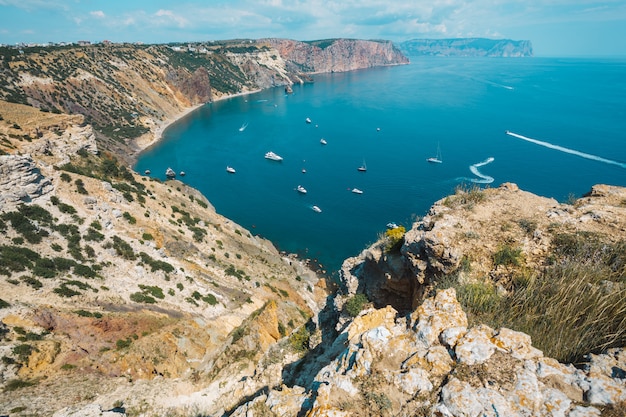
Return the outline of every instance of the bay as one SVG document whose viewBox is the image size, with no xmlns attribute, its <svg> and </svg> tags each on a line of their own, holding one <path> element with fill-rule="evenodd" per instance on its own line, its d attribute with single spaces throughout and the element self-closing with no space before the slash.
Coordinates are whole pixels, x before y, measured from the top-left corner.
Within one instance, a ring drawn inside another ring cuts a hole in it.
<svg viewBox="0 0 626 417">
<path fill-rule="evenodd" d="M 164 181 L 167 167 L 187 173 L 179 179 L 201 191 L 220 213 L 256 234 L 268 238 L 281 250 L 297 253 L 319 262 L 330 275 L 336 273 L 345 258 L 356 255 L 383 232 L 390 221 L 409 228 L 416 217 L 425 215 L 432 203 L 449 194 L 461 183 L 489 187 L 512 181 L 524 190 L 563 201 L 588 192 L 594 184 L 626 185 L 626 60 L 527 58 L 457 58 L 413 57 L 409 65 L 316 75 L 314 83 L 293 86 L 293 94 L 286 95 L 282 87 L 207 104 L 167 128 L 161 141 L 141 154 L 134 169 L 139 173 L 147 169 Z M 265 159 L 264 154 L 270 150 L 284 157 L 282 163 Z M 428 163 L 426 159 L 433 156 L 440 147 L 443 164 Z M 298 184 L 306 188 L 306 195 L 296 192 Z M 226 172 L 227 165 L 237 170 L 233 175 Z M 321 214 L 312 210 L 313 204 L 321 207 Z M 367 172 L 356 170 L 365 162 Z M 352 188 L 363 190 L 363 195 L 351 192 Z"/>
</svg>

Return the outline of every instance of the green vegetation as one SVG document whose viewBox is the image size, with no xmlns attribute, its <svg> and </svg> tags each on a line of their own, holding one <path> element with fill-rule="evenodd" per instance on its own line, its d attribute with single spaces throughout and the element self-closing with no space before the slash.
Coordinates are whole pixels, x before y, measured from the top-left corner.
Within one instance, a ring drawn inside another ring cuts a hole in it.
<svg viewBox="0 0 626 417">
<path fill-rule="evenodd" d="M 475 184 L 470 186 L 463 184 L 455 188 L 455 194 L 447 197 L 443 201 L 444 206 L 452 208 L 462 206 L 470 210 L 474 207 L 475 204 L 482 202 L 485 198 L 485 193 L 480 187 Z"/>
<path fill-rule="evenodd" d="M 362 311 L 364 307 L 369 301 L 365 294 L 360 293 L 355 295 L 348 299 L 344 305 L 344 310 L 348 315 L 352 317 L 356 317 Z"/>
<path fill-rule="evenodd" d="M 502 265 L 509 267 L 510 266 L 520 266 L 523 260 L 523 256 L 521 248 L 514 248 L 509 245 L 502 245 L 498 250 L 493 257 L 493 261 L 495 266 Z"/>
<path fill-rule="evenodd" d="M 303 325 L 296 331 L 292 333 L 288 340 L 290 345 L 294 351 L 299 352 L 304 352 L 308 350 L 309 346 L 310 333 L 307 328 Z"/>
<path fill-rule="evenodd" d="M 401 247 L 404 241 L 404 237 L 406 230 L 404 226 L 400 226 L 390 229 L 385 232 L 386 243 L 385 241 L 385 252 L 389 253 L 391 252 L 398 251 Z"/>
<path fill-rule="evenodd" d="M 151 272 L 154 272 L 158 270 L 161 270 L 167 273 L 173 272 L 175 269 L 172 265 L 164 261 L 156 260 L 144 252 L 140 252 L 139 256 L 141 257 L 141 262 L 151 267 Z"/>
<path fill-rule="evenodd" d="M 599 353 L 608 348 L 624 346 L 626 342 L 626 285 L 626 241 L 606 242 L 600 236 L 587 233 L 557 234 L 553 240 L 553 247 L 547 268 L 534 274 L 524 269 L 520 270 L 522 252 L 507 245 L 500 249 L 494 259 L 494 263 L 511 267 L 507 272 L 513 284 L 509 294 L 498 295 L 491 283 L 460 284 L 454 276 L 445 277 L 436 285 L 440 288 L 455 287 L 458 298 L 467 313 L 471 324 L 484 323 L 494 328 L 505 327 L 526 333 L 532 337 L 533 345 L 542 350 L 545 355 L 563 362 L 580 363 L 588 352 Z"/>
</svg>

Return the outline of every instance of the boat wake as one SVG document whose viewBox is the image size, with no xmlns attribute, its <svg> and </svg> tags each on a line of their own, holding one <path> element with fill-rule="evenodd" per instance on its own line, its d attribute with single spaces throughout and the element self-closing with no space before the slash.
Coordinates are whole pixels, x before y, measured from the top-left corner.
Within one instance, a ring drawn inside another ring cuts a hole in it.
<svg viewBox="0 0 626 417">
<path fill-rule="evenodd" d="M 527 137 L 511 132 L 507 130 L 506 133 L 507 135 L 521 139 L 535 144 L 566 153 L 575 155 L 584 158 L 601 162 L 608 164 L 616 165 L 622 168 L 626 168 L 626 163 L 624 163 L 594 155 L 585 153 L 575 150 L 550 143 Z"/>
<path fill-rule="evenodd" d="M 494 157 L 490 157 L 485 160 L 481 162 L 469 166 L 470 171 L 478 178 L 471 178 L 470 181 L 475 183 L 482 184 L 489 184 L 493 182 L 494 178 L 490 176 L 484 174 L 480 172 L 479 168 L 490 163 L 494 161 Z"/>
</svg>

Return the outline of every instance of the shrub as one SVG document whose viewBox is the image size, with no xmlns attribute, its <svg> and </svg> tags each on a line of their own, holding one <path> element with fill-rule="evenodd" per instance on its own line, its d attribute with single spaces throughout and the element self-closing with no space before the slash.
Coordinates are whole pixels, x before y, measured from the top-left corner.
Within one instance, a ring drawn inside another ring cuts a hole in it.
<svg viewBox="0 0 626 417">
<path fill-rule="evenodd" d="M 216 305 L 218 301 L 217 301 L 216 297 L 212 294 L 207 294 L 206 296 L 202 297 L 203 301 L 204 301 L 210 305 L 212 306 Z"/>
<path fill-rule="evenodd" d="M 352 297 L 348 299 L 344 305 L 344 310 L 350 317 L 355 317 L 362 311 L 365 304 L 369 302 L 369 301 L 366 295 L 361 293 L 362 294 L 357 294 Z"/>
<path fill-rule="evenodd" d="M 65 182 L 71 182 L 71 176 L 68 174 L 64 172 L 60 174 L 60 179 Z"/>
<path fill-rule="evenodd" d="M 105 236 L 97 230 L 91 227 L 88 227 L 86 235 L 85 233 L 84 239 L 87 241 L 100 241 L 104 240 Z"/>
<path fill-rule="evenodd" d="M 394 251 L 399 250 L 404 240 L 404 236 L 407 230 L 403 226 L 399 226 L 391 229 L 388 229 L 385 233 L 386 240 L 385 249 L 386 252 L 390 252 Z"/>
<path fill-rule="evenodd" d="M 28 285 L 35 289 L 39 289 L 39 288 L 43 287 L 43 284 L 37 279 L 33 277 L 29 276 L 22 276 L 20 279 Z"/>
<path fill-rule="evenodd" d="M 122 239 L 117 236 L 113 236 L 113 247 L 118 255 L 125 259 L 130 260 L 135 260 L 136 256 L 131 246 L 126 242 Z"/>
<path fill-rule="evenodd" d="M 80 194 L 87 195 L 88 193 L 84 186 L 84 182 L 80 179 L 76 179 L 75 182 L 75 184 L 77 188 L 77 192 Z"/>
<path fill-rule="evenodd" d="M 123 215 L 124 219 L 125 219 L 131 224 L 136 224 L 136 218 L 132 216 L 129 212 L 124 212 Z"/>
<path fill-rule="evenodd" d="M 5 391 L 9 392 L 34 385 L 34 383 L 32 382 L 19 379 L 13 379 L 8 381 L 7 381 L 5 385 Z"/>
<path fill-rule="evenodd" d="M 2 299 L 0 299 L 0 309 L 10 307 L 10 304 L 4 300 Z"/>
<path fill-rule="evenodd" d="M 151 241 L 155 239 L 154 238 L 150 233 L 144 232 L 142 236 L 142 239 L 147 241 Z"/>
<path fill-rule="evenodd" d="M 160 287 L 156 286 L 152 286 L 144 285 L 140 284 L 139 286 L 141 290 L 145 293 L 149 294 L 154 297 L 160 299 L 164 299 L 165 297 L 163 291 Z"/>
<path fill-rule="evenodd" d="M 292 333 L 288 340 L 291 347 L 297 352 L 304 352 L 308 350 L 309 346 L 310 333 L 306 327 L 307 326 L 301 326 L 296 332 Z"/>
<path fill-rule="evenodd" d="M 135 302 L 141 303 L 154 304 L 156 303 L 156 300 L 152 297 L 142 292 L 136 292 L 130 295 L 130 299 Z"/>
<path fill-rule="evenodd" d="M 522 252 L 521 248 L 514 248 L 509 245 L 503 245 L 493 256 L 493 261 L 495 266 L 502 265 L 507 266 L 520 266 L 522 259 Z"/>
</svg>

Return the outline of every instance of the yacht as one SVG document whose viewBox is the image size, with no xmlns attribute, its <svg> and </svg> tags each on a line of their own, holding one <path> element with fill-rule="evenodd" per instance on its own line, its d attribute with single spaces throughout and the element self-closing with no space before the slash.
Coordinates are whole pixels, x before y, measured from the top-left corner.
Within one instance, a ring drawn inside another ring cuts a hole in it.
<svg viewBox="0 0 626 417">
<path fill-rule="evenodd" d="M 434 157 L 427 158 L 427 161 L 431 163 L 441 163 L 443 162 L 441 158 L 441 153 L 440 148 L 438 143 L 437 149 L 437 153 L 435 157 Z"/>
<path fill-rule="evenodd" d="M 363 194 L 363 191 L 357 188 L 353 188 L 351 191 L 352 193 L 359 194 Z"/>
<path fill-rule="evenodd" d="M 310 124 L 312 122 L 310 118 L 308 116 L 305 120 L 306 123 Z"/>
<path fill-rule="evenodd" d="M 174 170 L 169 167 L 168 167 L 165 173 L 166 177 L 169 178 L 175 178 L 176 176 L 176 174 Z"/>
<path fill-rule="evenodd" d="M 320 142 L 322 145 L 326 145 L 327 143 L 327 142 L 323 137 L 320 141 Z"/>
<path fill-rule="evenodd" d="M 229 166 L 228 167 L 227 165 L 226 170 L 228 173 L 232 173 L 234 174 L 236 172 L 235 169 Z"/>
<path fill-rule="evenodd" d="M 265 158 L 268 159 L 276 161 L 282 161 L 283 159 L 282 157 L 271 151 L 270 151 L 265 154 Z"/>
<path fill-rule="evenodd" d="M 316 212 L 321 213 L 322 211 L 318 206 L 314 205 L 312 206 L 312 210 Z"/>
<path fill-rule="evenodd" d="M 307 191 L 303 186 L 299 185 L 298 185 L 296 189 L 299 193 L 304 194 L 308 193 L 307 192 Z"/>
</svg>

